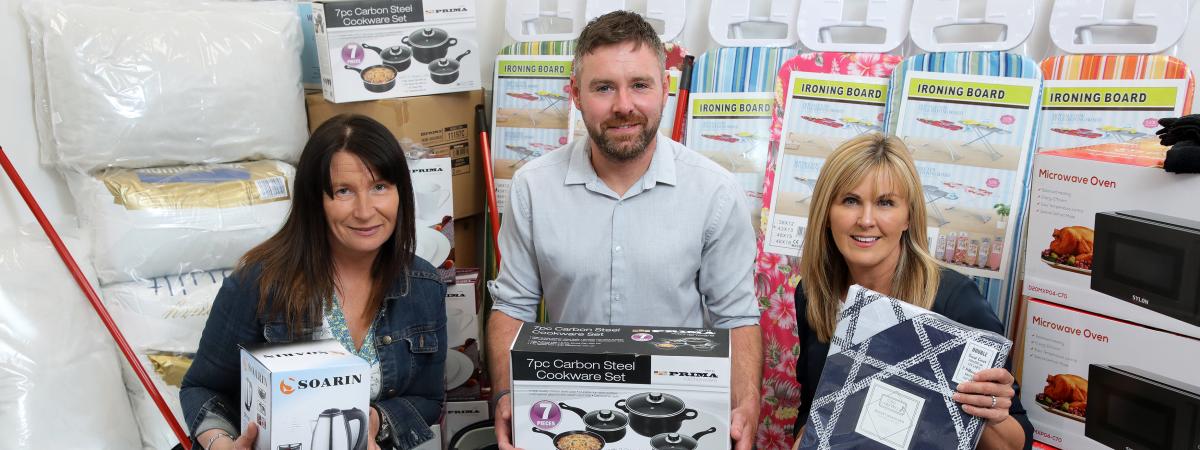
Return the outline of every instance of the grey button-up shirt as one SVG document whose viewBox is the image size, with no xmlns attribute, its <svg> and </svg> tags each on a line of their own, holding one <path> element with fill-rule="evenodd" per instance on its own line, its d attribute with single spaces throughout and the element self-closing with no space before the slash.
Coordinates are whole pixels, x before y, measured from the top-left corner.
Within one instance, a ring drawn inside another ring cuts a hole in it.
<svg viewBox="0 0 1200 450">
<path fill-rule="evenodd" d="M 754 233 L 742 188 L 728 171 L 699 154 L 659 134 L 649 170 L 621 197 L 596 176 L 584 138 L 526 164 L 514 175 L 498 241 L 503 261 L 498 278 L 488 284 L 495 304 L 493 308 L 521 321 L 534 321 L 539 300 L 544 297 L 550 322 L 573 323 L 734 328 L 758 323 L 759 314 L 752 281 L 756 251 Z"/>
</svg>

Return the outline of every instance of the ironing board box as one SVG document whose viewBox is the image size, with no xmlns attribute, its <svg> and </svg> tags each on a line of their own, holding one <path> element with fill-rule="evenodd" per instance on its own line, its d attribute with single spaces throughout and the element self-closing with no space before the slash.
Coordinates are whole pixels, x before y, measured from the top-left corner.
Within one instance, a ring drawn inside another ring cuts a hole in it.
<svg viewBox="0 0 1200 450">
<path fill-rule="evenodd" d="M 332 339 L 284 344 L 241 345 L 241 389 L 237 405 L 241 417 L 239 429 L 245 429 L 251 421 L 257 423 L 259 430 L 254 449 L 269 449 L 358 448 L 353 445 L 361 439 L 369 439 L 369 403 L 371 380 L 369 365 L 362 359 L 345 351 L 341 344 Z"/>
<path fill-rule="evenodd" d="M 514 442 L 520 448 L 590 448 L 599 449 L 691 448 L 706 450 L 729 448 L 730 376 L 730 347 L 728 330 L 690 328 L 525 323 L 511 347 L 511 364 Z"/>
</svg>

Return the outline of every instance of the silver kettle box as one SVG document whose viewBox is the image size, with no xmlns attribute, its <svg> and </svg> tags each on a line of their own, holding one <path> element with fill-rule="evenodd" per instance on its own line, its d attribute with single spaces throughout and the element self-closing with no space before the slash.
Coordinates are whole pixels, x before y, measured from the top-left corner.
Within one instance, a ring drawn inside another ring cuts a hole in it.
<svg viewBox="0 0 1200 450">
<path fill-rule="evenodd" d="M 368 419 L 370 388 L 370 367 L 364 360 L 346 351 L 340 343 L 331 340 L 283 344 L 247 345 L 241 347 L 241 397 L 244 401 L 239 404 L 242 430 L 252 421 L 258 424 L 259 432 L 254 449 L 337 450 L 365 450 L 369 446 Z"/>
</svg>

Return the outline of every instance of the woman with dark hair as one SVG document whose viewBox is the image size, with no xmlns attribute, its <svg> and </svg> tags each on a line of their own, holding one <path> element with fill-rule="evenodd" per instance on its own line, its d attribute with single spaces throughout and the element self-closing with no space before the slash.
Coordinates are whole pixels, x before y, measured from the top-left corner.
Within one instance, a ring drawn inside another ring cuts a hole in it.
<svg viewBox="0 0 1200 450">
<path fill-rule="evenodd" d="M 939 265 L 926 248 L 926 211 L 921 182 L 907 148 L 899 138 L 870 133 L 843 143 L 826 159 L 813 190 L 800 267 L 801 281 L 795 292 L 798 333 L 801 343 L 796 370 L 801 389 L 801 404 L 795 427 L 797 436 L 802 436 L 836 325 L 838 313 L 850 286 L 855 284 L 932 311 L 965 325 L 1002 334 L 1004 327 L 972 281 L 956 271 Z M 972 380 L 959 384 L 953 399 L 966 413 L 986 420 L 978 448 L 995 449 L 1031 448 L 1032 428 L 1020 403 L 1016 382 L 1007 367 L 977 371 Z"/>
<path fill-rule="evenodd" d="M 414 256 L 415 238 L 412 184 L 403 151 L 391 132 L 376 121 L 361 115 L 338 115 L 315 129 L 298 160 L 291 212 L 279 232 L 243 256 L 233 276 L 227 279 L 216 297 L 192 365 L 182 382 L 181 401 L 194 442 L 208 449 L 250 449 L 257 431 L 253 424 L 238 437 L 239 344 L 333 338 L 371 365 L 370 447 L 409 449 L 433 437 L 428 425 L 438 420 L 444 395 L 443 378 L 446 344 L 445 288 L 431 264 Z"/>
</svg>

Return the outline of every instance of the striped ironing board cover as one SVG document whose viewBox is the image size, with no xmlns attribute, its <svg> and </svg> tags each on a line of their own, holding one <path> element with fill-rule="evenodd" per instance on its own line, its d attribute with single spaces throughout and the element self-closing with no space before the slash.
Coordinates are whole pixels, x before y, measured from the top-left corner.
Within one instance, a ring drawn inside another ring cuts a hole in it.
<svg viewBox="0 0 1200 450">
<path fill-rule="evenodd" d="M 794 294 L 799 278 L 799 258 L 763 252 L 763 240 L 774 183 L 776 159 L 782 157 L 780 136 L 783 126 L 783 113 L 789 96 L 787 91 L 792 71 L 861 76 L 887 77 L 901 60 L 900 56 L 885 54 L 817 52 L 798 54 L 786 59 L 767 81 L 775 95 L 775 104 L 770 133 L 771 142 L 764 182 L 762 211 L 757 243 L 758 253 L 756 268 L 756 295 L 764 310 L 761 322 L 764 348 L 763 397 L 758 443 L 759 449 L 791 449 L 792 430 L 799 403 L 799 389 L 795 370 L 799 341 L 796 335 L 796 320 L 804 320 L 795 315 Z M 713 84 L 720 85 L 724 80 L 716 77 Z"/>
<path fill-rule="evenodd" d="M 898 89 L 907 71 L 919 71 L 1036 79 L 1042 79 L 1041 71 L 1035 61 L 1019 54 L 992 51 L 988 52 L 941 52 L 916 55 L 908 58 L 898 66 L 892 77 L 892 90 Z M 1009 269 L 1004 279 L 972 277 L 1009 331 L 1014 303 L 1009 292 L 1017 292 L 1013 287 L 1018 264 L 1009 264 Z M 900 95 L 896 94 L 889 99 L 887 132 L 894 133 L 897 128 Z M 1022 203 L 1011 209 L 1016 231 L 1022 229 L 1025 216 L 1022 212 L 1025 195 L 1021 195 Z M 1032 165 L 1027 163 L 1025 173 L 1021 174 L 1021 192 L 1027 192 L 1029 185 L 1029 169 Z M 1025 146 L 1025 150 L 1031 157 L 1036 141 L 1036 125 L 1035 132 Z M 1011 244 L 1013 249 L 1020 248 L 1019 232 Z M 1036 124 L 1038 116 L 1033 119 Z M 1015 262 L 1015 257 L 1009 256 Z"/>
<path fill-rule="evenodd" d="M 1177 58 L 1166 55 L 1112 55 L 1091 54 L 1087 55 L 1062 55 L 1045 58 L 1039 63 L 1046 80 L 1134 80 L 1179 79 L 1187 80 L 1182 115 L 1190 114 L 1195 91 L 1195 78 L 1187 65 Z M 1167 148 L 1157 144 L 1157 139 L 1152 136 L 1138 142 L 1104 143 L 1088 146 L 1039 151 L 1043 153 L 1149 167 L 1161 166 Z"/>
</svg>

